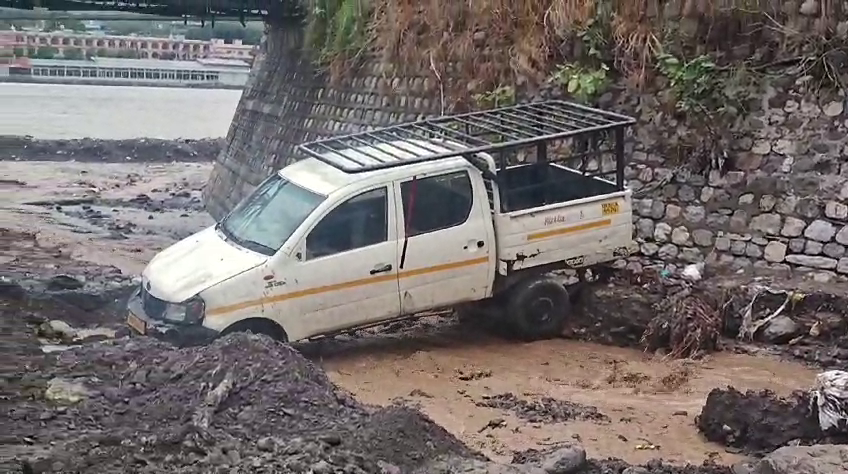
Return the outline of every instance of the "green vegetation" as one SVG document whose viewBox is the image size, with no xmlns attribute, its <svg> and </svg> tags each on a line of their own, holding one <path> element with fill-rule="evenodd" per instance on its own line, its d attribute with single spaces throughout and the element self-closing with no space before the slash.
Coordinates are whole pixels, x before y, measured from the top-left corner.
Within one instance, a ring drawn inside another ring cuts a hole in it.
<svg viewBox="0 0 848 474">
<path fill-rule="evenodd" d="M 337 59 L 345 60 L 358 56 L 365 48 L 368 42 L 368 24 L 370 17 L 370 11 L 364 0 L 314 0 L 307 24 L 307 30 L 306 43 L 314 53 L 318 63 L 326 65 Z"/>
<path fill-rule="evenodd" d="M 483 108 L 494 108 L 512 105 L 516 103 L 516 92 L 514 87 L 510 86 L 501 86 L 491 91 L 488 91 L 474 95 L 472 98 L 478 107 Z"/>
</svg>

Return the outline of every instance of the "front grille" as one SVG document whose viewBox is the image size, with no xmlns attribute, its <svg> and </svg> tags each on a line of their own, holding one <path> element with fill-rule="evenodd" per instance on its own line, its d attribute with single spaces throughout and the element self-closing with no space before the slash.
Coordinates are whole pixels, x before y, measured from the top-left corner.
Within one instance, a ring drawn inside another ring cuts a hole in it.
<svg viewBox="0 0 848 474">
<path fill-rule="evenodd" d="M 142 287 L 141 294 L 142 304 L 145 314 L 149 317 L 156 319 L 163 319 L 166 310 L 167 304 L 166 302 L 151 295 L 148 292 L 144 287 Z"/>
</svg>

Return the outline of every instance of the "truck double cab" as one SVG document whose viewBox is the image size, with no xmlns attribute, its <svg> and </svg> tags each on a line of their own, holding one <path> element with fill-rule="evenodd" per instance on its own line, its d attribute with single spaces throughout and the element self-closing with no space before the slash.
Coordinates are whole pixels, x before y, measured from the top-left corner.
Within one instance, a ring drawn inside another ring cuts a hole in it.
<svg viewBox="0 0 848 474">
<path fill-rule="evenodd" d="M 560 269 L 587 269 L 628 255 L 636 249 L 632 238 L 631 193 L 624 185 L 624 142 L 626 128 L 636 122 L 629 117 L 564 101 L 545 101 L 442 117 L 306 143 L 298 148 L 307 157 L 272 174 L 218 223 L 175 244 L 155 256 L 143 272 L 140 286 L 128 301 L 127 324 L 139 333 L 157 336 L 181 344 L 204 343 L 223 333 L 250 330 L 289 342 L 375 325 L 437 309 L 496 302 L 516 334 L 531 340 L 560 334 L 570 309 L 569 289 L 550 272 Z"/>
</svg>

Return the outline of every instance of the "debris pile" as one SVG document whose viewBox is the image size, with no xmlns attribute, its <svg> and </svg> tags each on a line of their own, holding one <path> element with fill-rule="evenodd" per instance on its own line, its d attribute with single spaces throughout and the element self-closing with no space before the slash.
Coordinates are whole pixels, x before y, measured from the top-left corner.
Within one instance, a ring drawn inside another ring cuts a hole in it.
<svg viewBox="0 0 848 474">
<path fill-rule="evenodd" d="M 764 454 L 791 443 L 804 444 L 814 444 L 824 439 L 820 429 L 817 415 L 807 393 L 798 391 L 788 398 L 781 398 L 770 391 L 748 391 L 744 393 L 730 387 L 726 389 L 713 389 L 709 394 L 701 413 L 696 419 L 696 425 L 708 440 L 738 449 L 749 454 Z"/>
<path fill-rule="evenodd" d="M 574 420 L 583 420 L 599 422 L 610 422 L 609 418 L 598 411 L 596 407 L 588 406 L 568 401 L 555 399 L 550 397 L 544 397 L 532 400 L 523 400 L 510 393 L 505 393 L 500 395 L 484 396 L 482 400 L 475 402 L 476 406 L 500 409 L 510 411 L 520 418 L 533 423 L 557 423 Z"/>
<path fill-rule="evenodd" d="M 21 410 L 14 416 L 19 428 L 31 427 L 30 438 L 56 447 L 48 457 L 27 462 L 34 472 L 78 471 L 117 472 L 212 472 L 227 468 L 257 472 L 379 472 L 394 468 L 406 472 L 439 455 L 478 457 L 447 432 L 416 411 L 400 407 L 371 410 L 334 386 L 324 373 L 289 347 L 260 336 L 233 333 L 207 347 L 180 350 L 146 338 L 106 342 L 94 346 L 62 353 L 52 375 L 59 378 L 50 385 L 79 389 L 51 391 L 48 408 Z M 62 400 L 61 393 L 74 394 Z"/>
<path fill-rule="evenodd" d="M 655 306 L 656 316 L 651 320 L 641 338 L 642 345 L 648 350 L 654 351 L 667 349 L 670 356 L 676 358 L 696 357 L 717 350 L 724 325 L 724 318 L 719 306 L 701 291 L 694 291 L 690 288 L 684 288 L 664 298 Z"/>
<path fill-rule="evenodd" d="M 167 140 L 146 138 L 139 139 L 108 140 L 91 138 L 73 139 L 37 139 L 26 136 L 8 136 L 0 135 L 0 148 L 4 151 L 0 156 L 0 160 L 21 161 L 64 161 L 97 162 L 212 162 L 225 145 L 225 140 L 221 138 Z"/>
</svg>

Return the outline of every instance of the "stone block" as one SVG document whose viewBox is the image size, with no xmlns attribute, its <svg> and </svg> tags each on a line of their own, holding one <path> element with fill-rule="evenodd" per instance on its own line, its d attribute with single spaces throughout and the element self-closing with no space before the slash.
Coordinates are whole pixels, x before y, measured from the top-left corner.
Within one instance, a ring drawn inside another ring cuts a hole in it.
<svg viewBox="0 0 848 474">
<path fill-rule="evenodd" d="M 785 261 L 791 264 L 796 265 L 819 269 L 830 270 L 836 268 L 838 261 L 832 258 L 820 256 L 798 255 L 786 255 Z"/>
<path fill-rule="evenodd" d="M 751 221 L 751 229 L 757 232 L 760 232 L 767 235 L 779 235 L 781 230 L 782 222 L 781 216 L 779 214 L 771 213 L 766 213 L 754 217 Z"/>
<path fill-rule="evenodd" d="M 764 250 L 764 257 L 768 262 L 777 263 L 783 262 L 786 256 L 787 250 L 787 244 L 777 241 L 771 241 L 766 246 Z"/>
<path fill-rule="evenodd" d="M 828 242 L 833 239 L 837 231 L 836 227 L 832 224 L 830 222 L 819 219 L 814 221 L 805 229 L 804 234 L 805 237 L 819 242 Z"/>
<path fill-rule="evenodd" d="M 806 223 L 804 220 L 793 217 L 786 217 L 782 228 L 780 234 L 785 237 L 798 237 L 802 235 L 806 227 Z M 846 233 L 846 238 L 848 238 L 848 233 Z"/>
</svg>

